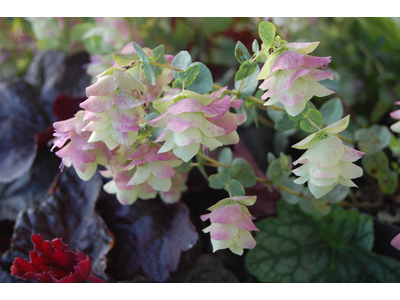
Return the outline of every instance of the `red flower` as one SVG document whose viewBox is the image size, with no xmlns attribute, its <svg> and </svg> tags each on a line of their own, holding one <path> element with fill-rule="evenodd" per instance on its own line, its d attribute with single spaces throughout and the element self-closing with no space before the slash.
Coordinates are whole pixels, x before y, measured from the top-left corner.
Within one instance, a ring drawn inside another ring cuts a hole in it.
<svg viewBox="0 0 400 300">
<path fill-rule="evenodd" d="M 30 262 L 19 257 L 16 257 L 11 268 L 11 275 L 17 276 L 24 279 L 31 279 L 43 283 L 76 283 L 84 281 L 88 279 L 90 280 L 91 264 L 89 257 L 80 251 L 77 253 L 69 249 L 68 245 L 64 244 L 59 237 L 50 241 L 43 241 L 41 235 L 32 234 L 31 239 L 34 245 L 34 251 L 30 251 Z"/>
</svg>

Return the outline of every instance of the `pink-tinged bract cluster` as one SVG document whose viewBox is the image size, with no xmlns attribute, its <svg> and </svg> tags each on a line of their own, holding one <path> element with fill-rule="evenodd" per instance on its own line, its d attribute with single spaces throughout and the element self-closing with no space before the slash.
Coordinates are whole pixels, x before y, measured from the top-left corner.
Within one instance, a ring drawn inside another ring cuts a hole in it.
<svg viewBox="0 0 400 300">
<path fill-rule="evenodd" d="M 397 121 L 397 122 L 391 125 L 390 128 L 393 132 L 400 133 L 400 121 Z M 396 110 L 390 113 L 390 116 L 395 119 L 399 120 L 400 118 L 400 109 L 398 110 Z M 400 101 L 398 101 L 394 103 L 397 105 L 400 105 Z"/>
<path fill-rule="evenodd" d="M 194 98 L 197 94 L 193 93 L 193 98 L 184 98 L 168 106 L 165 112 L 148 122 L 147 124 L 154 127 L 163 127 L 164 129 L 155 142 L 164 142 L 163 146 L 160 148 L 159 153 L 171 151 L 178 157 L 186 162 L 192 159 L 200 149 L 201 145 L 212 150 L 223 145 L 235 144 L 239 142 L 239 137 L 236 131 L 238 125 L 242 124 L 244 119 L 244 115 L 234 114 L 229 111 L 230 106 L 236 107 L 240 107 L 241 101 L 232 101 L 228 95 L 214 101 L 215 94 L 211 95 L 207 98 L 203 97 Z M 175 101 L 172 98 L 171 102 Z M 217 94 L 220 95 L 222 91 Z"/>
<path fill-rule="evenodd" d="M 347 126 L 349 122 L 349 116 L 346 117 L 315 133 L 312 134 L 292 147 L 307 150 L 299 159 L 293 162 L 293 165 L 301 164 L 303 165 L 293 171 L 294 175 L 301 176 L 293 182 L 300 184 L 308 183 L 308 187 L 310 191 L 316 198 L 320 198 L 332 190 L 335 185 L 340 184 L 351 187 L 357 187 L 351 179 L 363 176 L 363 172 L 362 168 L 352 163 L 364 156 L 364 153 L 349 147 L 343 144 L 342 140 L 338 138 L 335 134 L 344 130 Z"/>
<path fill-rule="evenodd" d="M 318 46 L 319 42 L 311 43 L 290 43 L 283 46 L 287 50 L 277 55 L 273 54 L 269 56 L 257 79 L 265 79 L 259 88 L 263 90 L 269 90 L 260 98 L 264 100 L 269 99 L 264 105 L 266 106 L 281 102 L 289 115 L 295 116 L 304 110 L 308 101 L 314 96 L 323 97 L 335 92 L 326 88 L 317 82 L 328 78 L 333 80 L 333 75 L 325 69 L 331 60 L 330 57 L 318 57 L 307 55 L 311 52 Z M 281 52 L 277 49 L 277 53 Z"/>
<path fill-rule="evenodd" d="M 229 248 L 234 253 L 238 255 L 242 255 L 245 249 L 254 249 L 256 242 L 250 232 L 251 231 L 258 231 L 252 220 L 254 219 L 251 215 L 246 206 L 250 206 L 254 204 L 256 200 L 256 196 L 237 196 L 224 199 L 208 209 L 211 213 L 200 216 L 203 221 L 210 219 L 211 225 L 202 230 L 206 233 L 210 232 L 212 246 L 214 252 L 221 249 Z"/>
<path fill-rule="evenodd" d="M 56 147 L 63 148 L 54 153 L 62 159 L 62 167 L 65 166 L 69 167 L 73 165 L 79 177 L 83 180 L 87 181 L 95 174 L 98 164 L 107 165 L 112 156 L 105 144 L 101 142 L 91 143 L 88 142 L 91 132 L 81 130 L 88 124 L 88 121 L 83 120 L 85 112 L 80 110 L 73 118 L 67 120 L 55 122 L 53 125 L 55 130 L 52 150 Z"/>
<path fill-rule="evenodd" d="M 399 250 L 400 250 L 400 234 L 396 235 L 393 239 L 392 238 L 391 245 L 394 247 Z"/>
<path fill-rule="evenodd" d="M 166 153 L 158 153 L 161 147 L 160 145 L 153 143 L 148 143 L 140 146 L 138 148 L 128 159 L 133 159 L 124 169 L 129 170 L 135 169 L 135 173 L 127 184 L 130 185 L 139 185 L 145 182 L 155 190 L 164 192 L 168 192 L 172 186 L 171 178 L 176 174 L 174 168 L 182 164 L 182 160 L 180 160 L 173 154 L 168 152 Z"/>
<path fill-rule="evenodd" d="M 146 102 L 142 98 L 143 91 L 137 89 L 138 83 L 131 75 L 116 68 L 112 68 L 106 72 L 103 76 L 99 75 L 97 82 L 86 88 L 86 94 L 90 96 L 87 100 L 81 103 L 80 107 L 86 110 L 84 119 L 91 121 L 82 129 L 92 132 L 88 142 L 102 141 L 112 150 L 121 145 L 128 147 L 136 141 L 141 124 L 145 123 L 143 116 L 145 112 L 143 106 Z"/>
</svg>

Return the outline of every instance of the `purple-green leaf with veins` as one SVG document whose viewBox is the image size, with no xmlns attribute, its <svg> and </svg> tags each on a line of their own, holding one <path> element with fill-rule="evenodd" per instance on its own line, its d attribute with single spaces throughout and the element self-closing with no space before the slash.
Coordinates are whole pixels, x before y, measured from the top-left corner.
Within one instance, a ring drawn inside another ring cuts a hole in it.
<svg viewBox="0 0 400 300">
<path fill-rule="evenodd" d="M 189 211 L 185 204 L 179 202 L 173 205 L 168 205 L 157 199 L 148 200 L 144 201 L 140 200 L 129 206 L 121 206 L 116 200 L 108 199 L 108 201 L 104 201 L 99 208 L 103 212 L 102 216 L 115 237 L 115 245 L 108 255 L 108 264 L 107 273 L 114 278 L 118 280 L 126 280 L 133 277 L 140 267 L 145 272 L 148 277 L 157 282 L 164 282 L 169 276 L 169 274 L 177 269 L 182 251 L 190 250 L 198 239 L 198 234 L 195 229 L 189 218 Z"/>
</svg>

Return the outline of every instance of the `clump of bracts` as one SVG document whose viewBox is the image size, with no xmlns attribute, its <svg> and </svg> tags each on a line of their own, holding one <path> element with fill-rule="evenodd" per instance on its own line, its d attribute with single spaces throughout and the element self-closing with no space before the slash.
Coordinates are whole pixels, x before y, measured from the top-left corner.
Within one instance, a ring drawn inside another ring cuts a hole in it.
<svg viewBox="0 0 400 300">
<path fill-rule="evenodd" d="M 154 142 L 165 142 L 158 153 L 163 153 L 171 150 L 175 155 L 186 162 L 192 159 L 199 151 L 200 147 L 214 149 L 223 145 L 235 144 L 239 142 L 239 137 L 236 131 L 238 125 L 242 124 L 244 119 L 243 115 L 231 113 L 228 109 L 232 106 L 240 106 L 241 102 L 231 102 L 230 96 L 227 95 L 218 100 L 214 101 L 215 93 L 207 97 L 187 98 L 174 102 L 174 99 L 163 103 L 168 105 L 165 112 L 146 123 L 153 127 L 162 127 L 163 131 Z M 218 94 L 222 93 L 219 90 Z"/>
<path fill-rule="evenodd" d="M 91 132 L 82 130 L 90 122 L 84 119 L 85 111 L 78 111 L 74 117 L 67 120 L 55 122 L 53 125 L 55 129 L 53 145 L 52 152 L 55 147 L 63 148 L 54 153 L 62 159 L 61 170 L 64 166 L 69 167 L 72 165 L 81 179 L 87 181 L 94 175 L 97 170 L 98 164 L 107 165 L 112 157 L 111 153 L 104 143 L 100 142 L 89 142 Z M 70 142 L 66 145 L 65 145 L 68 141 Z"/>
<path fill-rule="evenodd" d="M 76 283 L 88 281 L 97 282 L 106 282 L 96 277 L 91 274 L 91 266 L 90 257 L 78 250 L 77 253 L 73 251 L 59 238 L 54 239 L 51 241 L 44 241 L 40 235 L 31 234 L 31 239 L 35 249 L 29 253 L 30 261 L 17 257 L 14 261 L 11 267 L 11 275 L 16 276 L 22 279 L 30 279 L 42 283 Z"/>
<path fill-rule="evenodd" d="M 93 176 L 99 164 L 106 168 L 99 173 L 110 180 L 103 186 L 105 191 L 116 196 L 121 204 L 128 205 L 140 199 L 151 199 L 159 195 L 162 200 L 169 204 L 176 203 L 186 189 L 187 172 L 182 171 L 179 167 L 183 162 L 189 162 L 200 149 L 214 149 L 220 146 L 239 142 L 239 137 L 236 131 L 238 125 L 243 123 L 244 116 L 229 112 L 230 107 L 239 108 L 243 100 L 231 100 L 230 96 L 222 96 L 226 87 L 207 96 L 192 92 L 172 89 L 167 85 L 173 81 L 172 70 L 165 69 L 158 75 L 154 87 L 145 77 L 142 68 L 132 68 L 124 69 L 116 65 L 97 75 L 97 81 L 86 89 L 87 99 L 79 105 L 84 111 L 80 111 L 71 119 L 54 123 L 56 131 L 53 148 L 62 148 L 55 153 L 63 159 L 63 166 L 74 167 L 82 179 L 87 180 Z M 153 106 L 162 114 L 147 122 L 145 117 L 149 110 L 148 106 Z M 138 55 L 132 46 L 126 46 L 122 52 L 123 54 Z M 151 132 L 157 127 L 164 127 L 162 133 L 157 137 L 152 137 Z M 170 64 L 174 56 L 166 55 L 166 62 Z M 152 50 L 143 48 L 147 55 L 152 56 Z"/>
<path fill-rule="evenodd" d="M 361 167 L 355 165 L 354 162 L 362 157 L 365 153 L 358 151 L 343 144 L 342 140 L 334 135 L 344 130 L 348 126 L 349 120 L 349 116 L 340 120 L 313 134 L 291 147 L 308 150 L 297 160 L 293 162 L 293 165 L 301 164 L 303 165 L 292 172 L 300 177 L 293 182 L 300 184 L 308 183 L 309 190 L 316 198 L 320 198 L 329 192 L 338 184 L 351 187 L 357 187 L 351 179 L 362 176 L 363 172 Z"/>
<path fill-rule="evenodd" d="M 390 128 L 393 132 L 400 133 L 400 121 L 397 121 L 397 122 L 391 125 Z M 390 113 L 390 116 L 395 119 L 399 120 L 400 118 L 400 109 L 399 109 Z M 398 101 L 394 103 L 397 105 L 400 105 L 400 101 Z"/>
<path fill-rule="evenodd" d="M 270 55 L 267 60 L 257 79 L 264 79 L 264 82 L 260 85 L 260 89 L 265 90 L 269 90 L 260 98 L 264 100 L 269 99 L 264 105 L 266 106 L 281 102 L 289 115 L 295 116 L 304 110 L 308 101 L 314 96 L 323 97 L 335 93 L 317 82 L 328 78 L 333 80 L 333 75 L 327 70 L 327 66 L 331 60 L 331 57 L 316 57 L 307 54 L 317 49 L 319 42 L 312 43 L 290 43 L 283 46 L 283 52 L 278 50 L 279 55 Z"/>
<path fill-rule="evenodd" d="M 253 205 L 256 201 L 256 196 L 237 196 L 224 199 L 207 209 L 211 211 L 211 213 L 201 216 L 202 221 L 210 220 L 211 225 L 202 230 L 206 233 L 210 232 L 212 246 L 214 252 L 221 249 L 229 248 L 234 253 L 238 255 L 242 255 L 245 249 L 254 249 L 256 242 L 250 232 L 251 231 L 258 231 L 253 222 L 254 217 L 252 217 L 247 207 Z"/>
</svg>

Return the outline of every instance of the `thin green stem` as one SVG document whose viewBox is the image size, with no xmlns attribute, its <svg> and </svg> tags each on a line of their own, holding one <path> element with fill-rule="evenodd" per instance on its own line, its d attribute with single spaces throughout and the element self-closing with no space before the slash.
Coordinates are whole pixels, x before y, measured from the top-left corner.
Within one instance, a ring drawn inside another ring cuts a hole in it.
<svg viewBox="0 0 400 300">
<path fill-rule="evenodd" d="M 242 79 L 239 86 L 238 91 L 237 89 L 235 97 L 236 97 L 241 94 L 240 93 L 244 80 L 245 79 Z"/>
<path fill-rule="evenodd" d="M 258 57 L 263 53 L 266 48 L 262 48 L 257 54 L 257 55 L 249 61 L 253 62 L 257 61 Z"/>
<path fill-rule="evenodd" d="M 153 61 L 149 61 L 150 64 L 164 68 L 169 69 L 176 71 L 184 71 L 181 69 L 177 68 L 167 65 L 159 63 Z"/>
<path fill-rule="evenodd" d="M 149 61 L 150 64 L 164 68 L 165 68 L 177 71 L 182 71 L 182 69 L 177 68 L 167 65 L 151 61 Z M 259 121 L 263 124 L 272 128 L 273 128 L 273 123 L 264 118 L 260 116 L 258 116 Z M 237 96 L 240 94 L 240 90 L 243 82 L 243 79 L 241 83 L 237 92 L 227 89 L 226 88 L 225 93 Z M 261 105 L 264 105 L 265 101 L 264 101 L 253 96 L 251 96 L 247 99 Z M 275 110 L 284 111 L 286 110 L 282 107 L 275 105 L 270 105 L 265 108 L 268 110 Z M 343 136 L 339 135 L 337 135 L 338 137 L 344 141 L 353 144 L 355 142 Z M 216 84 L 213 84 L 213 88 L 217 89 L 221 89 L 224 88 Z M 321 129 L 313 122 L 309 119 L 308 120 L 319 130 Z M 135 66 L 134 63 L 131 67 Z M 133 62 L 136 64 L 137 64 L 137 62 Z M 268 122 L 268 126 L 266 123 Z"/>
<path fill-rule="evenodd" d="M 204 154 L 199 152 L 197 155 L 205 159 L 213 164 L 214 165 L 209 164 L 209 166 L 218 167 L 220 167 L 218 166 L 226 168 L 229 166 L 224 164 L 223 164 L 209 157 L 204 155 Z M 302 197 L 304 195 L 303 194 L 285 187 L 283 186 L 277 186 L 277 188 L 288 193 L 298 196 Z M 270 180 L 259 177 L 256 177 L 256 180 L 259 182 L 267 184 L 272 184 L 272 181 Z M 195 165 L 198 166 L 198 164 Z"/>
<path fill-rule="evenodd" d="M 345 142 L 349 143 L 354 145 L 355 143 L 356 142 L 342 135 L 338 134 L 336 134 L 336 136 Z"/>
<path fill-rule="evenodd" d="M 214 165 L 218 167 L 218 166 L 221 167 L 226 168 L 229 166 L 227 165 L 223 164 L 207 156 L 200 152 L 198 152 L 197 155 L 214 164 Z"/>
<path fill-rule="evenodd" d="M 167 65 L 151 61 L 149 61 L 150 64 L 164 68 L 170 69 L 176 71 L 184 71 L 181 69 L 177 68 Z M 227 89 L 224 92 L 228 94 L 233 95 L 239 96 L 240 94 L 240 90 L 242 86 L 243 80 L 242 81 L 239 87 L 238 91 L 234 91 Z M 266 102 L 262 100 L 252 96 L 251 96 L 247 98 L 249 99 L 248 100 L 255 102 L 262 105 Z M 282 107 L 275 105 L 269 105 L 271 106 L 267 106 L 272 110 L 277 110 L 284 111 L 286 110 Z M 216 84 L 213 84 L 212 87 L 216 89 L 221 89 L 224 88 Z"/>
</svg>

